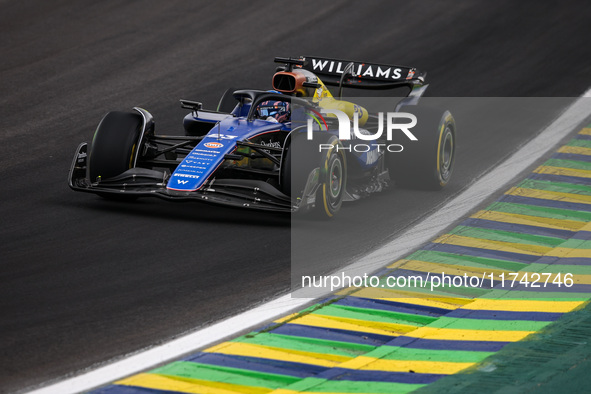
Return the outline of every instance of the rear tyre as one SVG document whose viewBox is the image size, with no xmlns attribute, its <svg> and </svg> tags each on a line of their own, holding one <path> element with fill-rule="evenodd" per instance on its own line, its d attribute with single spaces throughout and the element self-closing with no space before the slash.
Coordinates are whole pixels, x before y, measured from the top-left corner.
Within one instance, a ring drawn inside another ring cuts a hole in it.
<svg viewBox="0 0 591 394">
<path fill-rule="evenodd" d="M 287 139 L 284 147 L 284 151 L 280 174 L 280 179 L 281 189 L 284 194 L 291 197 L 294 201 L 302 197 L 309 176 L 312 170 L 320 166 L 318 147 L 314 150 L 315 141 L 309 141 L 304 133 L 293 131 Z"/>
<path fill-rule="evenodd" d="M 121 112 L 114 111 L 108 113 L 100 122 L 95 132 L 89 153 L 88 162 L 88 175 L 91 182 L 95 182 L 100 179 L 104 179 L 111 178 L 120 174 L 133 167 L 136 156 L 139 150 L 138 144 L 143 122 L 140 114 L 125 112 Z M 99 194 L 105 198 L 120 199 L 125 196 L 115 194 L 108 194 Z"/>
<path fill-rule="evenodd" d="M 346 159 L 342 144 L 337 137 L 333 136 L 327 143 L 333 146 L 322 155 L 320 171 L 320 186 L 317 191 L 316 196 L 316 203 L 314 212 L 317 217 L 327 219 L 331 218 L 338 213 L 341 208 L 346 189 L 347 174 Z"/>
<path fill-rule="evenodd" d="M 440 190 L 448 184 L 451 178 L 455 161 L 456 145 L 456 123 L 450 112 L 427 107 L 414 108 L 406 107 L 402 111 L 412 113 L 417 117 L 418 124 L 410 131 L 417 137 L 418 141 L 406 141 L 401 144 L 405 147 L 402 152 L 386 154 L 386 162 L 391 176 L 398 184 L 432 190 Z"/>
<path fill-rule="evenodd" d="M 315 205 L 312 210 L 313 216 L 323 219 L 328 219 L 337 214 L 341 207 L 346 188 L 347 173 L 346 158 L 340 142 L 337 137 L 330 134 L 316 133 L 312 141 L 307 140 L 305 133 L 294 133 L 287 143 L 285 148 L 285 157 L 282 164 L 281 173 L 281 191 L 295 200 L 302 197 L 309 177 L 314 168 L 319 168 L 319 185 L 315 195 Z M 331 144 L 332 148 L 318 152 L 320 144 Z"/>
</svg>

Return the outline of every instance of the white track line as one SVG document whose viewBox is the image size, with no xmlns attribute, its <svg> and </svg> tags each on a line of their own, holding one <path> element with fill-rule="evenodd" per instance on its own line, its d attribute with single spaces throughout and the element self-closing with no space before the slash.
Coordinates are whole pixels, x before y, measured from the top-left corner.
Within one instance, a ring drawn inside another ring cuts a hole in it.
<svg viewBox="0 0 591 394">
<path fill-rule="evenodd" d="M 575 129 L 591 112 L 591 100 L 580 98 L 557 119 L 532 140 L 526 144 L 505 161 L 424 220 L 409 229 L 399 237 L 352 264 L 334 273 L 340 276 L 342 272 L 350 276 L 374 272 L 414 250 L 432 239 L 440 233 L 451 223 L 471 212 L 479 204 L 493 193 L 502 188 L 517 175 L 526 169 Z M 246 330 L 283 316 L 313 301 L 311 298 L 297 298 L 297 291 L 293 297 L 289 294 L 272 300 L 247 311 L 208 327 L 186 335 L 166 343 L 137 353 L 123 359 L 31 392 L 31 394 L 59 394 L 76 393 L 100 386 L 178 358 Z M 581 97 L 591 97 L 590 89 Z M 329 295 L 330 291 L 325 291 L 320 297 Z"/>
</svg>

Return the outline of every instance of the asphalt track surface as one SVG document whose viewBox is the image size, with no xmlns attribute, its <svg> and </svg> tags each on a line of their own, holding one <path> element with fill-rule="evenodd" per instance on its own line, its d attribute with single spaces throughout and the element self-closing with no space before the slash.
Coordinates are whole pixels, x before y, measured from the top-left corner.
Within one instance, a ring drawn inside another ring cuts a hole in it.
<svg viewBox="0 0 591 394">
<path fill-rule="evenodd" d="M 227 87 L 269 88 L 274 56 L 311 55 L 412 65 L 430 72 L 430 96 L 580 96 L 591 84 L 591 64 L 587 50 L 591 29 L 591 6 L 586 2 L 437 1 L 425 2 L 320 2 L 82 1 L 36 1 L 0 1 L 0 172 L 4 185 L 0 190 L 0 392 L 15 392 L 88 368 L 211 323 L 287 291 L 290 284 L 290 217 L 194 204 L 175 204 L 149 199 L 132 204 L 113 204 L 94 196 L 70 192 L 65 181 L 76 144 L 90 139 L 98 121 L 108 110 L 143 106 L 155 115 L 158 132 L 180 132 L 183 112 L 178 106 L 178 98 L 197 99 L 212 108 Z M 338 220 L 362 230 L 348 235 L 335 260 L 364 253 L 427 214 L 528 140 L 539 128 L 531 126 L 521 133 L 461 131 L 455 178 L 445 191 L 394 190 L 345 208 Z M 362 208 L 370 203 L 372 212 L 397 206 L 396 217 L 381 214 L 369 221 Z M 328 226 L 320 223 L 312 230 L 325 235 Z"/>
</svg>

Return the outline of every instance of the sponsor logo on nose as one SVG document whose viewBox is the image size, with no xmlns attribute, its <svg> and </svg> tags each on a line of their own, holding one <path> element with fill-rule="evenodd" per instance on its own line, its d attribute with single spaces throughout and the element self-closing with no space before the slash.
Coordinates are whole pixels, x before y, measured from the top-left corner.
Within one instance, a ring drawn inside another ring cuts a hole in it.
<svg viewBox="0 0 591 394">
<path fill-rule="evenodd" d="M 204 144 L 205 147 L 210 148 L 219 148 L 223 147 L 223 144 L 218 142 L 208 142 Z"/>
</svg>

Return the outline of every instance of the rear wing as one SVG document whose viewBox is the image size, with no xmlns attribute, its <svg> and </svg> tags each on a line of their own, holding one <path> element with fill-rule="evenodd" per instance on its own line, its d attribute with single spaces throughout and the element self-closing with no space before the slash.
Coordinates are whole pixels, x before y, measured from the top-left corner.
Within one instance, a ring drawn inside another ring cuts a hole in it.
<svg viewBox="0 0 591 394">
<path fill-rule="evenodd" d="M 296 68 L 301 68 L 310 71 L 319 77 L 326 85 L 341 86 L 356 88 L 371 89 L 390 89 L 402 86 L 407 86 L 411 89 L 423 86 L 425 82 L 426 73 L 411 67 L 352 61 L 326 58 L 320 57 L 303 56 L 299 58 L 283 58 L 279 57 L 275 58 L 275 62 L 280 63 L 284 63 L 289 70 Z"/>
</svg>

